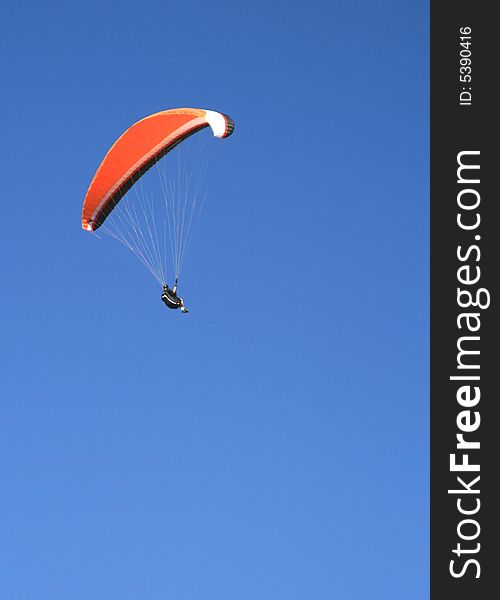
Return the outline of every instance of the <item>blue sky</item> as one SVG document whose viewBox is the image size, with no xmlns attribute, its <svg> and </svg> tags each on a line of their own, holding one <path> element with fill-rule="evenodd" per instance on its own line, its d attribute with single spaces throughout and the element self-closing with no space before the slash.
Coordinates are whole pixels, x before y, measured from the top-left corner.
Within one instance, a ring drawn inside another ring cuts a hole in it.
<svg viewBox="0 0 500 600">
<path fill-rule="evenodd" d="M 108 599 L 237 600 L 417 600 L 428 595 L 428 5 L 417 1 L 313 2 L 85 2 L 27 2 L 4 9 L 0 46 L 6 60 L 1 68 L 3 197 L 1 326 L 0 441 L 1 494 L 0 597 L 10 600 Z M 182 291 L 192 310 L 188 316 L 164 309 L 156 282 L 122 247 L 99 243 L 80 228 L 81 205 L 88 184 L 106 149 L 128 125 L 149 113 L 176 106 L 199 106 L 227 112 L 236 120 L 236 133 L 221 146 L 217 166 L 224 174 L 212 187 L 185 269 Z"/>
</svg>

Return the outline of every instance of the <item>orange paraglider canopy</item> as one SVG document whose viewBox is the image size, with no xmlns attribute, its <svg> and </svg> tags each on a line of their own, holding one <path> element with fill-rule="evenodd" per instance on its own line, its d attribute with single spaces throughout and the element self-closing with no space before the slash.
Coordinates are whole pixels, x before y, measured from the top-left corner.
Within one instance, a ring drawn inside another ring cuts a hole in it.
<svg viewBox="0 0 500 600">
<path fill-rule="evenodd" d="M 234 129 L 234 122 L 227 116 L 214 111 L 189 108 L 181 108 L 158 112 L 139 121 L 126 130 L 111 147 L 99 167 L 90 185 L 85 198 L 82 213 L 82 229 L 92 231 L 101 226 L 109 214 L 124 195 L 145 172 L 174 147 L 189 136 L 210 125 L 215 136 L 221 138 L 228 137 Z"/>
</svg>

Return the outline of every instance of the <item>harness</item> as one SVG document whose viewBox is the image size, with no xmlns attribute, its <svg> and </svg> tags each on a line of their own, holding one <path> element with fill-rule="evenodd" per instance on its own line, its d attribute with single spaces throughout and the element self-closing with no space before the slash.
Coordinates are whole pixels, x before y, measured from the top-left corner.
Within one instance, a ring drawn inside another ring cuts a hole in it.
<svg viewBox="0 0 500 600">
<path fill-rule="evenodd" d="M 178 296 L 169 288 L 163 290 L 161 298 L 166 305 L 168 307 L 172 309 L 178 309 L 181 305 L 180 298 L 179 300 Z"/>
</svg>

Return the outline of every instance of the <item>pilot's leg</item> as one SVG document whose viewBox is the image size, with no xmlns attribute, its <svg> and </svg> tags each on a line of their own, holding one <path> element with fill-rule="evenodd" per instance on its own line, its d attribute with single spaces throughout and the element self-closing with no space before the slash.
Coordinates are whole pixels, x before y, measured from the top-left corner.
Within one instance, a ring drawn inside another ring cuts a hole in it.
<svg viewBox="0 0 500 600">
<path fill-rule="evenodd" d="M 186 313 L 188 313 L 189 312 L 187 308 L 185 306 L 182 298 L 179 298 L 179 305 L 181 309 L 181 312 Z"/>
</svg>

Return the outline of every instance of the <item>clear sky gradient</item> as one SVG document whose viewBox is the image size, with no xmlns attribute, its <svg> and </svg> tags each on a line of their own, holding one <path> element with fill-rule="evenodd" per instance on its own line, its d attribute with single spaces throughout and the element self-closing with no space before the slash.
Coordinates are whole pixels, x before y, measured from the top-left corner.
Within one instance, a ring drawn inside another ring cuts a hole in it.
<svg viewBox="0 0 500 600">
<path fill-rule="evenodd" d="M 416 0 L 293 2 L 91 2 L 21 2 L 3 8 L 0 41 L 2 56 L 2 250 L 0 425 L 0 598 L 10 600 L 422 600 L 428 592 L 428 5 Z M 234 136 L 221 143 L 216 169 L 222 176 L 212 186 L 184 272 L 182 292 L 191 310 L 188 316 L 164 308 L 157 283 L 122 246 L 99 242 L 79 227 L 84 193 L 106 149 L 129 124 L 152 112 L 178 106 L 206 107 L 231 114 L 237 124 Z"/>
</svg>

